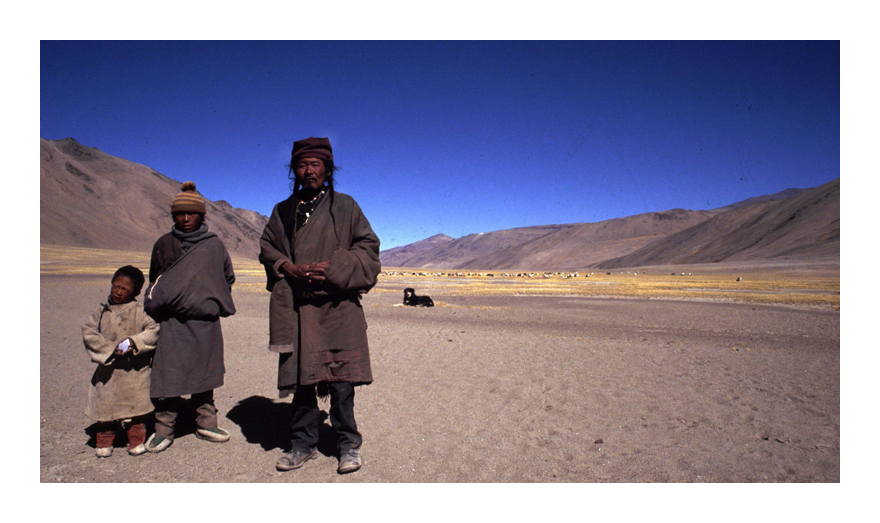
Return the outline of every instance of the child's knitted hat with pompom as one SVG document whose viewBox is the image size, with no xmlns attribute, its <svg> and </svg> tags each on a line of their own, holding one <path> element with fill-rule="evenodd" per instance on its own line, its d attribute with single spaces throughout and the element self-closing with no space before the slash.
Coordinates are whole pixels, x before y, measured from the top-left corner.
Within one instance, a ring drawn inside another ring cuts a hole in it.
<svg viewBox="0 0 880 523">
<path fill-rule="evenodd" d="M 196 192 L 196 187 L 195 183 L 191 181 L 186 181 L 181 187 L 181 192 L 176 195 L 172 203 L 171 208 L 171 213 L 184 212 L 206 214 L 206 206 L 203 198 L 200 194 Z"/>
</svg>

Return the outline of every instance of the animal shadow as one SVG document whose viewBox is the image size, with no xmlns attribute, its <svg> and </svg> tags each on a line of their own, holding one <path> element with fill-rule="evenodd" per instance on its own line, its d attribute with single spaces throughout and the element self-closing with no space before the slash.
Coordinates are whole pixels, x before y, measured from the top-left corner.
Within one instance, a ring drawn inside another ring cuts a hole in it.
<svg viewBox="0 0 880 523">
<path fill-rule="evenodd" d="M 266 451 L 277 449 L 287 452 L 291 451 L 290 432 L 290 424 L 292 413 L 290 403 L 278 403 L 268 398 L 260 396 L 251 396 L 240 401 L 227 413 L 226 418 L 238 425 L 241 432 L 248 443 L 260 445 Z M 325 456 L 336 456 L 338 436 L 328 421 L 329 417 L 327 413 L 322 410 L 319 415 L 319 436 L 318 451 Z"/>
</svg>

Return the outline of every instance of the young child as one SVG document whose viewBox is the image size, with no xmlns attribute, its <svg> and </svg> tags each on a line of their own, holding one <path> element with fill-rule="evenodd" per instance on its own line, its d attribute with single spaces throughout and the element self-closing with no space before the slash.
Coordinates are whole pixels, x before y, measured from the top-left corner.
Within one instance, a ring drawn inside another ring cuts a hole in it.
<svg viewBox="0 0 880 523">
<path fill-rule="evenodd" d="M 145 453 L 146 428 L 143 417 L 154 410 L 150 397 L 151 360 L 158 339 L 159 325 L 139 307 L 135 297 L 139 295 L 145 280 L 143 273 L 135 267 L 128 265 L 117 270 L 113 276 L 110 293 L 106 303 L 101 304 L 82 327 L 83 340 L 87 353 L 98 366 L 92 377 L 85 414 L 98 423 L 96 454 L 99 458 L 110 457 L 117 428 L 121 425 L 127 432 L 129 454 L 135 456 Z"/>
</svg>

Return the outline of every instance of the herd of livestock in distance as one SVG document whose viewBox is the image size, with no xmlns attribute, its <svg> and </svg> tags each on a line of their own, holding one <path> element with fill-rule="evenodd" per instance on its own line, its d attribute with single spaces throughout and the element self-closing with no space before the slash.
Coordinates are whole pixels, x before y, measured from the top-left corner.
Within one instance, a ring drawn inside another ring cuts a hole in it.
<svg viewBox="0 0 880 523">
<path fill-rule="evenodd" d="M 481 273 L 470 272 L 466 273 L 462 272 L 427 272 L 405 271 L 381 271 L 380 276 L 405 276 L 440 277 L 444 276 L 449 277 L 496 277 L 496 273 L 479 272 Z M 522 272 L 518 273 L 501 273 L 497 275 L 498 277 L 543 278 L 561 277 L 562 278 L 572 278 L 581 277 L 578 272 Z M 588 274 L 584 274 L 583 277 L 589 277 L 592 273 Z"/>
<path fill-rule="evenodd" d="M 532 278 L 552 278 L 556 277 L 565 279 L 570 278 L 589 277 L 595 274 L 594 272 L 586 273 L 582 275 L 577 272 L 536 272 L 500 273 L 498 274 L 486 272 L 430 272 L 418 271 L 382 270 L 379 276 L 405 276 L 428 277 L 460 277 L 471 278 L 475 277 Z M 621 271 L 621 274 L 637 276 L 639 272 Z M 693 276 L 693 273 L 687 273 L 681 272 L 680 276 Z M 606 272 L 605 275 L 612 275 L 612 272 Z M 680 274 L 672 272 L 673 277 Z"/>
</svg>

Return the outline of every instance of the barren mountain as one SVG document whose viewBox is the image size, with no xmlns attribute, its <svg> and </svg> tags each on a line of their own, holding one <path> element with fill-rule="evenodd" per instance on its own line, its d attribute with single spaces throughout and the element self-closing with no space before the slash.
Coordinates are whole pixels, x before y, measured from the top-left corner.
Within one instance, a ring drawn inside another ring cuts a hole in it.
<svg viewBox="0 0 880 523">
<path fill-rule="evenodd" d="M 447 243 L 454 239 L 444 234 L 438 234 L 420 241 L 386 250 L 380 253 L 380 260 L 383 266 L 392 267 L 400 267 L 405 265 L 406 261 Z"/>
<path fill-rule="evenodd" d="M 695 226 L 656 241 L 631 254 L 597 264 L 601 268 L 636 267 L 650 265 L 712 263 L 721 261 L 770 260 L 839 260 L 840 246 L 840 184 L 838 179 L 817 188 L 805 191 L 788 200 L 760 202 L 723 213 Z"/>
<path fill-rule="evenodd" d="M 95 148 L 83 146 L 71 138 L 53 141 L 40 139 L 40 243 L 45 244 L 123 250 L 149 251 L 158 237 L 171 229 L 170 203 L 180 190 L 181 182 L 167 177 L 148 167 L 109 155 Z M 233 256 L 256 258 L 259 251 L 258 240 L 268 218 L 252 211 L 234 208 L 225 201 L 212 202 L 206 199 L 207 212 L 206 219 L 210 230 L 217 234 Z"/>
<path fill-rule="evenodd" d="M 780 257 L 801 260 L 839 260 L 839 179 L 816 189 L 789 189 L 770 195 L 755 197 L 720 208 L 706 211 L 676 209 L 608 220 L 602 222 L 530 227 L 476 234 L 453 240 L 445 240 L 427 250 L 420 242 L 394 249 L 394 266 L 418 268 L 540 270 L 573 270 L 590 268 L 632 267 L 672 263 L 708 263 L 724 260 L 762 260 Z M 417 253 L 407 259 L 406 253 Z"/>
<path fill-rule="evenodd" d="M 386 263 L 386 253 L 382 253 L 384 265 L 417 268 L 547 270 L 563 270 L 584 268 L 601 261 L 633 252 L 654 240 L 684 229 L 701 222 L 714 215 L 714 211 L 691 211 L 675 209 L 592 223 L 583 223 L 527 227 L 470 235 L 454 240 L 449 238 L 430 249 L 412 249 L 418 253 L 407 258 L 400 253 L 411 252 L 408 245 L 397 249 L 394 263 Z"/>
<path fill-rule="evenodd" d="M 547 234 L 536 239 L 476 258 L 458 267 L 464 269 L 480 269 L 485 268 L 527 270 L 563 270 L 582 269 L 606 259 L 633 252 L 646 244 L 704 221 L 714 215 L 714 211 L 692 211 L 680 209 L 649 213 L 595 223 L 578 224 Z"/>
<path fill-rule="evenodd" d="M 754 197 L 716 209 L 716 211 L 725 212 L 733 209 L 750 205 L 756 203 L 771 201 L 779 201 L 789 199 L 809 190 L 811 189 L 802 189 L 791 188 L 769 195 L 760 196 Z"/>
<path fill-rule="evenodd" d="M 440 234 L 415 243 L 384 251 L 380 255 L 383 265 L 393 267 L 457 269 L 566 270 L 585 269 L 589 267 L 613 268 L 668 264 L 712 263 L 724 260 L 840 260 L 839 179 L 814 189 L 790 189 L 771 195 L 757 197 L 709 211 L 675 209 L 591 223 L 534 226 L 475 234 L 456 239 Z M 156 239 L 171 229 L 170 204 L 182 184 L 145 166 L 117 158 L 69 139 L 53 141 L 41 139 L 40 200 L 41 204 L 40 231 L 42 244 L 125 250 L 149 251 Z M 207 201 L 207 222 L 234 256 L 256 258 L 259 251 L 258 240 L 268 218 L 252 211 L 234 208 L 224 200 Z"/>
<path fill-rule="evenodd" d="M 558 231 L 575 227 L 576 223 L 568 225 L 550 225 L 510 229 L 485 233 L 473 234 L 444 243 L 432 249 L 406 260 L 401 266 L 411 267 L 438 268 L 459 268 L 472 267 L 471 262 L 479 257 L 490 255 L 517 246 Z"/>
</svg>

